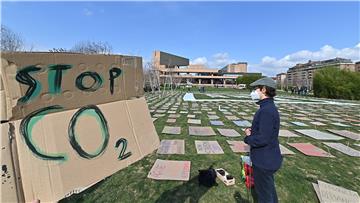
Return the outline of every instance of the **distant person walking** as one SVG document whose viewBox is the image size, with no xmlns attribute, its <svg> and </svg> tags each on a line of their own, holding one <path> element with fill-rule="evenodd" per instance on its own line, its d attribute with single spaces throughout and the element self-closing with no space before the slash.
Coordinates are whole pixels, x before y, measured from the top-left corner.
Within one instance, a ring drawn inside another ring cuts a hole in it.
<svg viewBox="0 0 360 203">
<path fill-rule="evenodd" d="M 278 111 L 273 98 L 276 94 L 276 83 L 270 78 L 266 77 L 258 80 L 249 85 L 255 89 L 250 93 L 252 100 L 258 100 L 256 103 L 260 106 L 253 119 L 251 128 L 244 129 L 246 135 L 244 142 L 250 145 L 250 156 L 254 172 L 254 184 L 257 197 L 259 203 L 277 203 L 278 201 L 274 180 L 274 173 L 281 167 L 282 161 L 282 157 L 280 151 L 278 137 L 280 125 L 280 119 Z"/>
</svg>

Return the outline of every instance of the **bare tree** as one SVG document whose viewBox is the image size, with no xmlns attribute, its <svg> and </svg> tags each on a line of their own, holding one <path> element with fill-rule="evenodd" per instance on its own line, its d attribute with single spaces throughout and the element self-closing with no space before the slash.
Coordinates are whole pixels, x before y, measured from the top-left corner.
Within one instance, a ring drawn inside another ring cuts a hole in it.
<svg viewBox="0 0 360 203">
<path fill-rule="evenodd" d="M 75 44 L 70 51 L 74 52 L 90 54 L 111 54 L 112 52 L 112 47 L 109 43 L 100 41 L 98 42 L 86 41 L 82 41 Z"/>
<path fill-rule="evenodd" d="M 144 87 L 145 91 L 149 91 L 151 88 L 151 92 L 154 93 L 157 89 L 160 93 L 160 86 L 159 73 L 157 69 L 154 66 L 152 62 L 148 62 L 144 65 L 143 69 L 144 73 Z"/>
<path fill-rule="evenodd" d="M 18 34 L 9 29 L 7 26 L 3 25 L 1 25 L 1 51 L 7 51 L 11 52 L 20 51 L 24 50 L 24 42 L 21 36 Z"/>
</svg>

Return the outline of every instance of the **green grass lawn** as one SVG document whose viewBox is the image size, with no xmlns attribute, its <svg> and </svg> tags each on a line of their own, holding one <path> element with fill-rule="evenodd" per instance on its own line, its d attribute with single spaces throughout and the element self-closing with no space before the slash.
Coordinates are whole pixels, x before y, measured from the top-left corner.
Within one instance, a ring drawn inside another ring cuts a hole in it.
<svg viewBox="0 0 360 203">
<path fill-rule="evenodd" d="M 241 154 L 232 152 L 226 140 L 243 140 L 245 134 L 233 122 L 225 118 L 224 114 L 217 110 L 217 103 L 207 102 L 208 106 L 212 108 L 224 123 L 226 125 L 218 128 L 233 128 L 243 136 L 230 139 L 222 136 L 214 129 L 218 127 L 212 126 L 217 135 L 210 137 L 188 136 L 188 127 L 186 114 L 182 114 L 174 124 L 166 123 L 167 115 L 156 120 L 154 124 L 160 139 L 185 139 L 185 155 L 158 155 L 155 151 L 143 159 L 116 173 L 81 193 L 60 201 L 63 202 L 252 202 L 245 185 L 241 180 L 241 168 L 239 159 Z M 285 156 L 282 167 L 276 174 L 275 179 L 279 202 L 318 202 L 316 195 L 311 183 L 320 180 L 350 189 L 360 193 L 360 158 L 348 156 L 326 146 L 319 141 L 305 136 L 298 138 L 279 138 L 281 144 L 297 154 Z M 186 182 L 178 181 L 160 181 L 148 179 L 147 175 L 156 159 L 177 160 L 191 160 L 191 169 L 190 180 Z M 199 186 L 197 181 L 198 169 L 207 169 L 210 165 L 216 168 L 223 168 L 236 178 L 235 186 L 226 186 L 217 179 L 218 185 L 211 188 Z M 337 158 L 322 158 L 305 156 L 300 152 L 286 144 L 288 142 L 309 142 L 331 153 Z M 224 151 L 222 155 L 200 155 L 196 153 L 194 140 L 217 140 Z M 170 126 L 179 126 L 182 130 L 180 135 L 166 135 L 161 133 L 165 125 Z M 360 110 L 353 110 L 349 112 L 350 107 L 343 110 L 334 110 L 334 114 L 342 115 L 343 114 L 360 119 Z M 238 106 L 232 114 L 241 118 L 237 113 L 244 112 L 245 109 L 250 109 L 249 115 L 253 114 L 257 108 L 255 104 L 250 108 L 241 107 L 241 103 L 236 103 Z M 322 131 L 328 129 L 347 129 L 359 133 L 360 127 L 342 128 L 329 125 L 315 128 Z M 201 119 L 203 126 L 211 126 L 205 110 L 200 114 L 196 114 L 196 119 Z M 299 109 L 294 110 L 286 109 L 286 105 L 280 105 L 284 112 L 292 115 L 308 107 L 305 105 L 299 105 Z M 324 109 L 333 110 L 331 106 L 320 105 L 311 108 L 312 114 Z M 248 91 L 226 90 L 218 89 L 217 93 L 235 94 L 240 93 L 248 93 Z M 355 149 L 360 150 L 360 148 L 350 144 L 356 142 L 347 138 L 336 142 L 340 142 L 350 146 Z M 181 102 L 177 112 L 181 111 L 185 103 L 188 103 L 189 114 L 193 114 L 191 102 Z M 314 129 L 314 126 L 306 127 L 288 126 L 280 129 Z M 211 99 L 204 94 L 196 93 L 195 98 L 200 99 Z M 292 116 L 287 116 L 287 122 L 297 120 Z M 170 100 L 177 97 L 169 94 L 165 99 Z M 179 98 L 186 92 L 174 92 Z M 226 103 L 229 107 L 232 103 Z M 324 115 L 324 119 L 330 118 Z M 156 102 L 148 105 L 153 106 Z M 160 101 L 158 98 L 153 101 Z M 198 92 L 196 88 L 193 92 Z M 211 89 L 212 93 L 216 91 Z M 300 121 L 306 123 L 308 121 Z"/>
</svg>

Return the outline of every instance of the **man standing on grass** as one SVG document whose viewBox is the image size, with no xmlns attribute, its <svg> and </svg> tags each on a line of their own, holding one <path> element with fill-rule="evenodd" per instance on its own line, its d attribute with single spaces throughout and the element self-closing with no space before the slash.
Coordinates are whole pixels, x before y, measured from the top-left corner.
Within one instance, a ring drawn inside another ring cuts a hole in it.
<svg viewBox="0 0 360 203">
<path fill-rule="evenodd" d="M 253 119 L 251 128 L 245 129 L 245 137 L 244 142 L 250 145 L 250 157 L 252 162 L 254 179 L 254 184 L 257 197 L 259 203 L 277 203 L 278 201 L 274 180 L 274 173 L 281 167 L 282 161 L 282 157 L 280 151 L 278 138 L 280 123 L 279 114 L 273 98 L 276 94 L 276 83 L 270 78 L 266 77 L 258 80 L 249 85 L 254 88 L 250 95 L 253 100 L 258 100 L 257 103 L 260 107 L 256 113 Z"/>
</svg>

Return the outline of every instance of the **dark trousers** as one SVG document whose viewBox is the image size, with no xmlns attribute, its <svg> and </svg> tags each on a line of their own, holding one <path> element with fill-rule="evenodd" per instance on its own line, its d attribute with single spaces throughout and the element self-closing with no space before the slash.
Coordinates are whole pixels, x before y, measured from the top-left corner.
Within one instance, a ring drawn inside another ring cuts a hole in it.
<svg viewBox="0 0 360 203">
<path fill-rule="evenodd" d="M 253 164 L 253 171 L 255 190 L 257 195 L 257 199 L 259 203 L 277 203 L 278 201 L 275 185 L 274 180 L 274 173 L 277 172 L 273 170 L 269 170 L 257 167 Z"/>
</svg>

